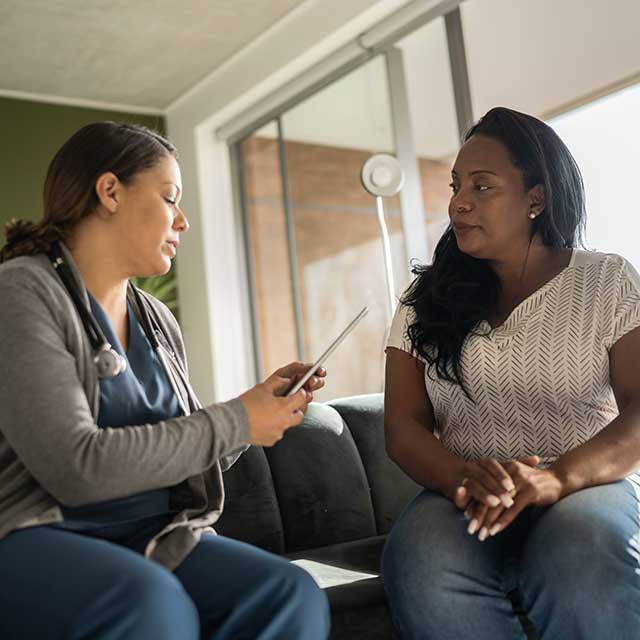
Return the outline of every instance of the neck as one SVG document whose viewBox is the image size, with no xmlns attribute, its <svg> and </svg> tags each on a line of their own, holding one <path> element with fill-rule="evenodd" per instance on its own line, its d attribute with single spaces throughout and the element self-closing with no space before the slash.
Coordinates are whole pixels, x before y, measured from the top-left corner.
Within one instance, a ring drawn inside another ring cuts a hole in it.
<svg viewBox="0 0 640 640">
<path fill-rule="evenodd" d="M 79 225 L 67 242 L 67 246 L 72 255 L 86 288 L 105 311 L 110 315 L 119 315 L 126 312 L 126 296 L 128 279 L 122 269 L 121 263 L 116 252 L 110 250 L 111 243 L 106 240 L 104 232 L 98 233 L 90 228 L 91 224 L 87 220 L 89 224 Z"/>
<path fill-rule="evenodd" d="M 519 290 L 537 280 L 537 276 L 547 268 L 554 260 L 557 250 L 543 245 L 538 236 L 535 236 L 530 243 L 513 251 L 511 255 L 502 259 L 490 261 L 490 265 L 498 277 L 503 292 Z"/>
</svg>

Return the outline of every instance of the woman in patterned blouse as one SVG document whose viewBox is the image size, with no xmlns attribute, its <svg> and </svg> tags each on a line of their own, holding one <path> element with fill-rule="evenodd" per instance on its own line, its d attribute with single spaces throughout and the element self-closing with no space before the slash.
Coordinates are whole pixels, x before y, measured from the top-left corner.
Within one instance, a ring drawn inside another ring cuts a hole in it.
<svg viewBox="0 0 640 640">
<path fill-rule="evenodd" d="M 453 166 L 450 226 L 436 247 L 433 264 L 415 269 L 417 277 L 405 293 L 394 319 L 388 344 L 385 398 L 385 429 L 388 455 L 425 489 L 406 509 L 391 533 L 382 561 L 385 585 L 400 638 L 511 640 L 526 636 L 511 603 L 515 595 L 526 613 L 525 627 L 545 640 L 573 640 L 611 637 L 622 640 L 640 637 L 640 488 L 635 474 L 640 468 L 640 276 L 623 257 L 578 249 L 585 223 L 584 190 L 580 173 L 568 149 L 549 126 L 530 116 L 504 108 L 491 109 L 469 132 Z"/>
</svg>

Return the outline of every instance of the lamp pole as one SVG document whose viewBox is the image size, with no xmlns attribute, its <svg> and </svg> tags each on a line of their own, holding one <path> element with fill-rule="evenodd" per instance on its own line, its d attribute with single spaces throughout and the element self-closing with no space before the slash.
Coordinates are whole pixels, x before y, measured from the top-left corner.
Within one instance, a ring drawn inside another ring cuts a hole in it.
<svg viewBox="0 0 640 640">
<path fill-rule="evenodd" d="M 404 183 L 404 176 L 403 171 L 397 159 L 393 156 L 386 154 L 376 154 L 368 159 L 364 164 L 361 171 L 361 181 L 366 191 L 375 197 L 378 221 L 381 235 L 384 261 L 387 295 L 387 307 L 390 322 L 395 312 L 396 301 L 390 241 L 384 213 L 383 198 L 396 195 L 401 189 Z"/>
</svg>

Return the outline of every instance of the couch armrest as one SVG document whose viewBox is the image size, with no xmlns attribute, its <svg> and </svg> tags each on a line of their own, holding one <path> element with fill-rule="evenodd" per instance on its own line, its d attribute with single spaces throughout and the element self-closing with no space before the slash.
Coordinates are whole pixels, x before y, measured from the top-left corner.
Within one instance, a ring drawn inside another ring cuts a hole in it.
<svg viewBox="0 0 640 640">
<path fill-rule="evenodd" d="M 371 490 L 371 496 L 378 534 L 388 533 L 396 519 L 407 504 L 423 489 L 401 470 L 387 455 L 384 434 L 384 405 L 383 394 L 379 393 L 338 399 L 328 404 L 338 411 L 349 428 L 360 454 Z"/>
<path fill-rule="evenodd" d="M 358 450 L 347 425 L 336 410 L 325 404 L 311 403 L 302 425 L 288 430 L 284 438 L 272 448 L 265 450 L 270 466 L 283 524 L 286 550 L 291 552 L 364 538 L 376 534 L 376 530 L 368 482 Z"/>
</svg>

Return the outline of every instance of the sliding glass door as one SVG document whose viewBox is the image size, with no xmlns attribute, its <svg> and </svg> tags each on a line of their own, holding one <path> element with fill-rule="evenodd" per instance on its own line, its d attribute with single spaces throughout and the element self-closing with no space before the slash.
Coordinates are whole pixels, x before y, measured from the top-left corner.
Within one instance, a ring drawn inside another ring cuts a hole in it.
<svg viewBox="0 0 640 640">
<path fill-rule="evenodd" d="M 331 373 L 321 397 L 327 398 L 382 390 L 383 344 L 389 323 L 382 244 L 374 199 L 360 185 L 360 171 L 364 162 L 375 152 L 394 153 L 394 144 L 384 59 L 379 56 L 287 112 L 240 143 L 244 177 L 245 227 L 252 282 L 259 374 L 263 378 L 279 364 L 293 358 L 311 361 L 325 349 L 363 305 L 370 306 L 369 314 L 326 364 Z M 385 199 L 386 220 L 390 235 L 397 291 L 407 284 L 409 272 L 401 224 L 399 198 Z"/>
</svg>

